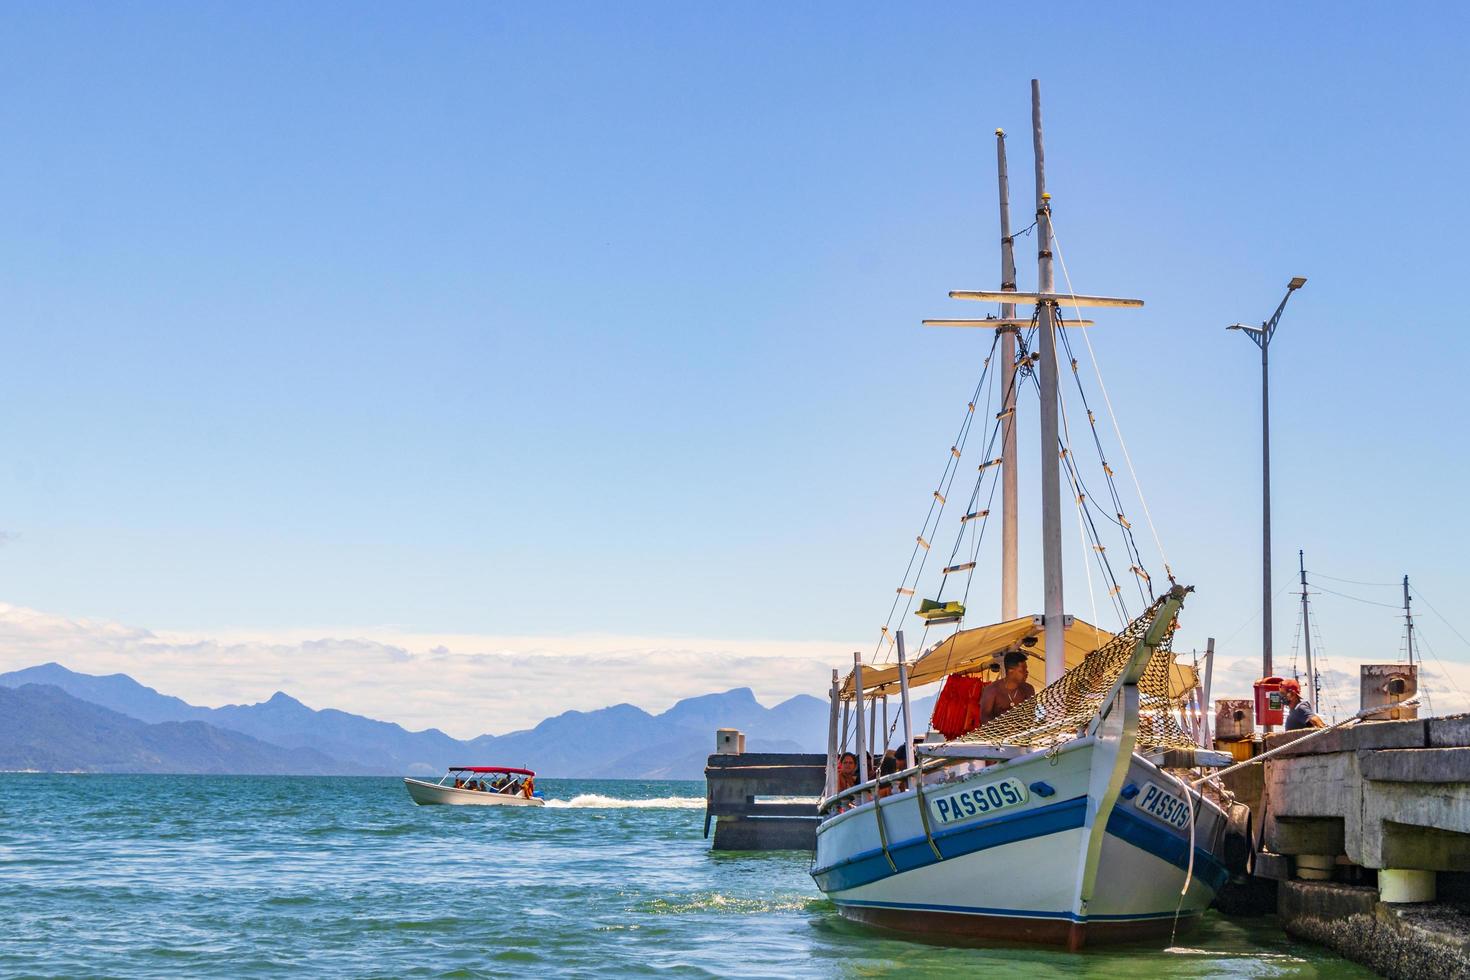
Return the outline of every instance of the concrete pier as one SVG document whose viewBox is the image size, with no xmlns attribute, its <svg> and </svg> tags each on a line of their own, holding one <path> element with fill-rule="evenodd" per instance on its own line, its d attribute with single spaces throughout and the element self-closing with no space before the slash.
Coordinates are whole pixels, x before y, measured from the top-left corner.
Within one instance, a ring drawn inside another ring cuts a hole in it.
<svg viewBox="0 0 1470 980">
<path fill-rule="evenodd" d="M 1470 731 L 1469 716 L 1370 722 L 1331 733 L 1263 762 L 1257 778 L 1242 779 L 1233 788 L 1251 805 L 1259 835 L 1254 874 L 1277 881 L 1277 912 L 1286 931 L 1327 946 L 1390 977 L 1470 977 Z M 1292 744 L 1310 731 L 1268 734 L 1265 750 Z"/>
<path fill-rule="evenodd" d="M 705 837 L 714 822 L 713 850 L 814 850 L 817 821 L 816 799 L 822 794 L 826 776 L 826 757 L 820 754 L 744 753 L 741 733 L 726 729 L 717 734 L 717 752 L 709 756 L 706 767 L 707 797 Z M 811 802 L 795 802 L 790 798 L 808 798 Z"/>
<path fill-rule="evenodd" d="M 1470 716 L 1367 723 L 1335 732 L 1264 763 L 1264 789 L 1260 805 L 1264 852 L 1294 856 L 1323 855 L 1353 866 L 1378 871 L 1414 870 L 1428 872 L 1470 871 Z M 1288 732 L 1266 737 L 1267 749 L 1289 744 L 1307 732 Z"/>
</svg>

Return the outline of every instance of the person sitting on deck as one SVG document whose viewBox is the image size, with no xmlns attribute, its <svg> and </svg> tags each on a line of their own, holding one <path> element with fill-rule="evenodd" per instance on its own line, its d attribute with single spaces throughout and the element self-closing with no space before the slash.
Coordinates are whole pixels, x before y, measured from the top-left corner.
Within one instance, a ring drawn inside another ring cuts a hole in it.
<svg viewBox="0 0 1470 980">
<path fill-rule="evenodd" d="M 1285 730 L 1288 731 L 1326 727 L 1326 722 L 1318 715 L 1314 713 L 1312 705 L 1301 697 L 1300 683 L 1294 679 L 1287 679 L 1282 681 L 1280 688 L 1283 698 L 1289 709 L 1285 722 Z"/>
<path fill-rule="evenodd" d="M 884 754 L 879 765 L 879 777 L 885 777 L 897 773 L 900 767 L 897 760 L 895 750 L 889 749 Z M 897 789 L 897 782 L 888 782 L 880 785 L 878 792 L 879 797 L 887 797 Z"/>
<path fill-rule="evenodd" d="M 979 725 L 983 725 L 1003 714 L 1035 694 L 1034 688 L 1026 682 L 1028 674 L 1028 659 L 1025 653 L 1013 651 L 1004 656 L 1004 677 L 1000 680 L 987 685 L 981 698 Z"/>
<path fill-rule="evenodd" d="M 459 789 L 465 788 L 465 785 L 463 779 L 459 777 L 455 777 L 454 782 L 454 788 Z"/>
<path fill-rule="evenodd" d="M 839 758 L 837 769 L 836 793 L 840 793 L 857 785 L 858 777 L 858 762 L 856 754 L 852 752 L 843 752 Z"/>
</svg>

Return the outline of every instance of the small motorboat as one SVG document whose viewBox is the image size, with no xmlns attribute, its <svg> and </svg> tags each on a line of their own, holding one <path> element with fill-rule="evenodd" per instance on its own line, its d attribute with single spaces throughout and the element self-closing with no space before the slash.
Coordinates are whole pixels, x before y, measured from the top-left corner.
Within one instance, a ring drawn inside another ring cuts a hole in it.
<svg viewBox="0 0 1470 980">
<path fill-rule="evenodd" d="M 423 805 L 435 804 L 483 806 L 545 806 L 545 801 L 534 785 L 535 772 L 527 769 L 490 766 L 452 766 L 437 783 L 408 777 L 404 778 L 405 787 L 416 804 Z"/>
</svg>

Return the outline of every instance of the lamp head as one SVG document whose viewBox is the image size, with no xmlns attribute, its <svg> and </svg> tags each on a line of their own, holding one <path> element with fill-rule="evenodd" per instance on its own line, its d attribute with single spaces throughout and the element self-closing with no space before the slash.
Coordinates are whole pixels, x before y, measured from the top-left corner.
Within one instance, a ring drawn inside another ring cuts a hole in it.
<svg viewBox="0 0 1470 980">
<path fill-rule="evenodd" d="M 1304 286 L 1307 281 L 1305 277 L 1293 277 L 1288 284 L 1288 290 L 1293 291 Z"/>
<path fill-rule="evenodd" d="M 1235 323 L 1226 328 L 1229 330 L 1239 330 L 1258 334 L 1262 332 L 1261 328 L 1242 323 Z"/>
</svg>

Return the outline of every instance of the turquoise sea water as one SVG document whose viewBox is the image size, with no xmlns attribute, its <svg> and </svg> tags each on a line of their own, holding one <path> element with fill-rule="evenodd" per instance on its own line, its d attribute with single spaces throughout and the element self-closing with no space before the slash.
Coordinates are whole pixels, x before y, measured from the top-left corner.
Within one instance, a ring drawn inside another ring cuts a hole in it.
<svg viewBox="0 0 1470 980">
<path fill-rule="evenodd" d="M 1267 921 L 1228 920 L 1216 915 L 1168 951 L 1131 948 L 1074 955 L 1038 950 L 951 949 L 907 940 L 842 921 L 807 877 L 807 854 L 714 854 L 702 838 L 702 782 L 542 781 L 538 785 L 557 804 L 544 809 L 414 806 L 396 779 L 6 774 L 0 785 L 0 975 L 263 976 L 288 974 L 469 977 L 520 974 L 643 974 L 778 977 L 961 976 L 982 972 L 988 977 L 1368 977 L 1373 975 L 1306 944 L 1291 941 Z"/>
</svg>

